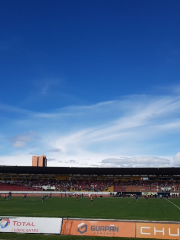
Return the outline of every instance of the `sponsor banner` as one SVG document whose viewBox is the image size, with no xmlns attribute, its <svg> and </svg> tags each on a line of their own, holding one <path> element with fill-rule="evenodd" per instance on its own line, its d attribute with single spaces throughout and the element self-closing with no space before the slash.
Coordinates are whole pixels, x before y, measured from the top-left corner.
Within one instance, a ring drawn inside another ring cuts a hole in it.
<svg viewBox="0 0 180 240">
<path fill-rule="evenodd" d="M 157 194 L 157 192 L 142 192 L 142 195 L 153 195 Z"/>
<path fill-rule="evenodd" d="M 139 238 L 149 238 L 166 239 L 180 239 L 180 224 L 172 224 L 150 223 L 136 223 L 136 237 Z"/>
<path fill-rule="evenodd" d="M 135 238 L 135 223 L 129 222 L 125 222 L 105 221 L 93 221 L 67 220 L 63 220 L 62 235 L 72 235 L 91 236 L 95 236 L 124 237 L 131 237 Z"/>
<path fill-rule="evenodd" d="M 8 232 L 27 233 L 37 233 L 56 234 L 60 234 L 61 230 L 62 222 L 62 218 L 48 218 L 28 217 L 0 217 L 0 232 Z"/>
</svg>

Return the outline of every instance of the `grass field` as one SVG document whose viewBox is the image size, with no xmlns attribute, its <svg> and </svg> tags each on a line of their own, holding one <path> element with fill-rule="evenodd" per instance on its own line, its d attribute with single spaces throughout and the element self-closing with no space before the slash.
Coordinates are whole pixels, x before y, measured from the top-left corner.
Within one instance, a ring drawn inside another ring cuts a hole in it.
<svg viewBox="0 0 180 240">
<path fill-rule="evenodd" d="M 143 220 L 173 221 L 180 221 L 180 198 L 167 199 L 149 199 L 139 198 L 136 202 L 136 198 L 100 198 L 94 199 L 92 206 L 89 198 L 86 198 L 77 200 L 74 198 L 61 198 L 57 197 L 51 198 L 46 198 L 43 203 L 40 197 L 29 197 L 25 200 L 19 197 L 12 197 L 8 200 L 4 200 L 1 196 L 0 201 L 0 215 L 2 216 L 47 217 L 61 217 L 84 218 L 113 219 L 120 219 Z"/>
<path fill-rule="evenodd" d="M 4 200 L 1 196 L 0 201 L 0 216 L 10 216 L 33 217 L 59 217 L 82 218 L 110 219 L 118 219 L 141 220 L 173 221 L 180 221 L 180 198 L 166 199 L 149 199 L 139 198 L 136 202 L 136 198 L 100 198 L 94 199 L 92 206 L 89 198 L 86 198 L 77 200 L 74 198 L 61 198 L 57 197 L 51 198 L 47 198 L 43 203 L 40 197 L 29 197 L 25 200 L 19 197 L 12 197 L 8 200 Z M 0 233 L 0 239 L 6 238 L 10 239 L 41 239 L 41 236 L 37 235 L 30 235 L 25 234 L 23 238 L 23 235 L 17 238 L 17 234 L 8 234 Z M 72 240 L 81 239 L 91 239 L 95 240 L 96 237 L 87 237 L 65 236 L 44 236 L 43 240 L 44 239 L 56 239 L 56 237 L 67 240 L 72 239 Z M 96 238 L 100 240 L 101 236 Z M 108 239 L 107 237 L 104 239 Z"/>
</svg>

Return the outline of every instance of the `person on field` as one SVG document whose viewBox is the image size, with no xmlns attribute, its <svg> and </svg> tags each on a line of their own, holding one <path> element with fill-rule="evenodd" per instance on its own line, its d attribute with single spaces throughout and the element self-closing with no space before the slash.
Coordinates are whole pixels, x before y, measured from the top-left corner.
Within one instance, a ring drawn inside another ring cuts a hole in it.
<svg viewBox="0 0 180 240">
<path fill-rule="evenodd" d="M 138 199 L 138 197 L 136 193 L 135 198 L 136 196 L 136 202 Z"/>
<path fill-rule="evenodd" d="M 91 205 L 93 205 L 93 196 L 91 195 L 90 197 Z"/>
</svg>

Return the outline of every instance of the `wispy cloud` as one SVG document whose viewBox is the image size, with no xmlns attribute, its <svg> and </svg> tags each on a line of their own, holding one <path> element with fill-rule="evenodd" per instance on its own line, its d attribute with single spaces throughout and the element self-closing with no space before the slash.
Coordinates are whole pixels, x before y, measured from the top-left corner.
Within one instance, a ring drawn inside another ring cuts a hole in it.
<svg viewBox="0 0 180 240">
<path fill-rule="evenodd" d="M 28 143 L 33 141 L 38 138 L 39 138 L 36 132 L 32 131 L 29 131 L 29 132 L 18 135 L 15 136 L 9 139 L 12 144 L 14 148 L 19 148 L 23 147 Z M 31 147 L 32 149 L 32 146 Z"/>
<path fill-rule="evenodd" d="M 7 113 L 11 113 L 12 115 L 15 114 L 18 116 L 25 115 L 23 116 L 28 115 L 32 115 L 33 113 L 33 111 L 31 111 L 24 109 L 16 107 L 6 104 L 5 104 L 1 102 L 0 103 L 1 117 L 5 114 Z"/>
<path fill-rule="evenodd" d="M 29 154 L 32 143 L 36 146 L 36 151 L 38 155 L 46 154 L 53 165 L 66 166 L 92 166 L 96 165 L 101 166 L 127 167 L 150 166 L 172 166 L 178 165 L 179 154 L 173 158 L 180 150 L 178 147 L 180 128 L 180 97 L 178 93 L 171 92 L 171 94 L 162 96 L 138 95 L 124 96 L 118 100 L 103 102 L 87 106 L 72 106 L 48 112 L 43 112 L 39 113 L 29 112 L 26 116 L 14 120 L 10 123 L 20 132 L 10 139 L 14 148 L 20 148 L 25 149 Z M 35 132 L 24 131 L 28 128 Z M 39 144 L 35 143 L 38 137 Z"/>
<path fill-rule="evenodd" d="M 51 158 L 47 158 L 48 163 L 49 162 L 52 161 L 56 161 L 56 159 Z"/>
<path fill-rule="evenodd" d="M 179 168 L 180 164 L 180 152 L 178 152 L 174 157 L 173 159 L 174 161 L 175 166 L 178 166 Z"/>
<path fill-rule="evenodd" d="M 61 152 L 61 149 L 55 148 L 53 149 L 47 151 L 49 152 Z"/>
<path fill-rule="evenodd" d="M 62 82 L 61 80 L 53 79 L 42 79 L 44 80 L 32 81 L 32 82 L 35 87 L 35 89 L 34 90 L 39 92 L 39 94 L 46 95 L 51 93 L 54 89 L 55 88 L 57 88 Z"/>
<path fill-rule="evenodd" d="M 121 157 L 117 159 L 115 158 L 105 159 L 101 161 L 101 167 L 113 166 L 114 167 L 162 167 L 169 166 L 171 165 L 171 161 L 168 159 L 160 157 L 146 156 L 137 156 L 133 157 Z"/>
</svg>

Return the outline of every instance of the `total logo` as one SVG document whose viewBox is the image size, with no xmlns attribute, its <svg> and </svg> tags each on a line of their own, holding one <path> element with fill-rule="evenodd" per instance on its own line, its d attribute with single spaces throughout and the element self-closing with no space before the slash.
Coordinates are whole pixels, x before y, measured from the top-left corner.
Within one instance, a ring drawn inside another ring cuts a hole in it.
<svg viewBox="0 0 180 240">
<path fill-rule="evenodd" d="M 8 218 L 4 219 L 0 218 L 0 226 L 1 228 L 5 228 L 9 226 L 10 224 L 10 220 Z"/>
<path fill-rule="evenodd" d="M 87 232 L 87 225 L 84 223 L 82 223 L 78 225 L 78 227 L 77 231 L 81 234 L 83 234 Z"/>
</svg>

